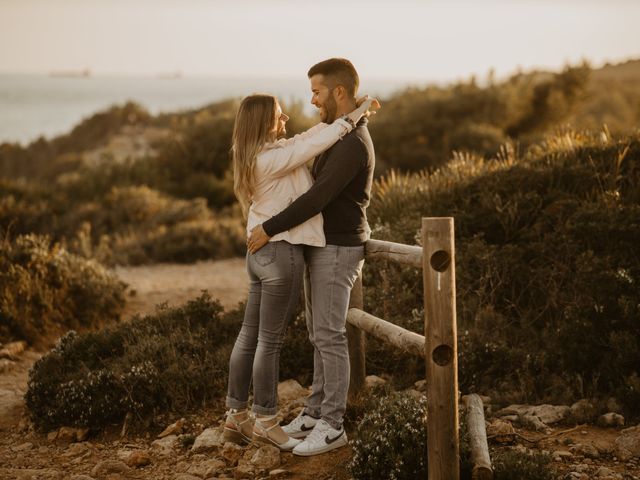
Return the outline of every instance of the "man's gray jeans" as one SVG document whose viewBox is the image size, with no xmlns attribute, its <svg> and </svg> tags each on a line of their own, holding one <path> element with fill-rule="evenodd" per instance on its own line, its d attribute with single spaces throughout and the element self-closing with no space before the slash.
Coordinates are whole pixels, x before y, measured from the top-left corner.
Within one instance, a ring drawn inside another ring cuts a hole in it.
<svg viewBox="0 0 640 480">
<path fill-rule="evenodd" d="M 349 247 L 332 245 L 323 248 L 306 246 L 304 251 L 306 264 L 304 280 L 306 307 L 306 318 L 309 337 L 314 349 L 314 372 L 312 392 L 307 401 L 306 413 L 317 418 L 321 418 L 337 429 L 341 428 L 346 406 L 350 374 L 350 369 L 346 331 L 346 318 L 351 290 L 362 268 L 364 261 L 364 246 Z"/>
<path fill-rule="evenodd" d="M 270 242 L 253 255 L 247 254 L 247 269 L 250 279 L 250 289 L 244 319 L 230 358 L 228 389 L 226 403 L 228 408 L 241 409 L 247 408 L 250 385 L 253 378 L 253 411 L 258 414 L 269 415 L 277 413 L 277 388 L 279 377 L 279 362 L 281 349 L 287 324 L 295 312 L 300 299 L 304 266 L 303 245 L 291 245 L 285 241 Z"/>
</svg>

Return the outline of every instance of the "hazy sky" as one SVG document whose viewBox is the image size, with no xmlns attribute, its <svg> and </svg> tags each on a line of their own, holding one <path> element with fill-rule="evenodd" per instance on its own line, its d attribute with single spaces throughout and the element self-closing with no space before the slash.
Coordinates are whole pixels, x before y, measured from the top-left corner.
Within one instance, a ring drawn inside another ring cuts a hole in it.
<svg viewBox="0 0 640 480">
<path fill-rule="evenodd" d="M 493 67 L 499 76 L 511 73 L 519 67 L 528 70 L 537 67 L 558 69 L 568 62 L 575 63 L 586 57 L 597 66 L 608 60 L 617 61 L 640 56 L 640 0 L 475 0 L 321 1 L 131 0 L 0 0 L 0 72 L 43 72 L 89 68 L 96 74 L 137 74 L 152 75 L 178 70 L 187 75 L 262 76 L 283 76 L 304 75 L 311 64 L 332 56 L 342 56 L 351 59 L 362 76 L 434 80 L 451 80 L 475 73 L 483 75 Z"/>
</svg>

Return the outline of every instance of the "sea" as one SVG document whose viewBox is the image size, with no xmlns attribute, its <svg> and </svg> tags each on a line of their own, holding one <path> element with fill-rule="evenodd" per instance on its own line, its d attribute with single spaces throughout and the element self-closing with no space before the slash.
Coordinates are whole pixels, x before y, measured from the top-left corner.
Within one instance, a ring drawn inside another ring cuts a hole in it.
<svg viewBox="0 0 640 480">
<path fill-rule="evenodd" d="M 309 103 L 310 97 L 309 84 L 305 75 L 298 78 L 232 78 L 172 76 L 147 77 L 16 74 L 0 74 L 0 143 L 9 142 L 25 145 L 41 137 L 48 139 L 67 132 L 84 119 L 115 104 L 123 104 L 128 101 L 136 101 L 153 114 L 193 109 L 228 98 L 239 98 L 256 92 L 273 94 L 284 102 L 303 101 L 307 114 L 312 114 L 316 109 Z M 419 86 L 407 81 L 382 79 L 362 81 L 360 92 L 385 98 L 409 86 Z"/>
</svg>

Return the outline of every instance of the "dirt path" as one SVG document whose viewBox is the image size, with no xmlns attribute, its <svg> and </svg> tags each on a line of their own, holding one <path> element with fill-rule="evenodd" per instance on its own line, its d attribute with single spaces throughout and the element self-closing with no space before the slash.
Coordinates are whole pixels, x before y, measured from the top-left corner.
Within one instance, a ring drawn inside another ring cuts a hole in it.
<svg viewBox="0 0 640 480">
<path fill-rule="evenodd" d="M 200 262 L 193 264 L 160 264 L 132 267 L 117 267 L 116 272 L 124 282 L 128 284 L 130 294 L 124 314 L 124 318 L 128 319 L 138 313 L 143 314 L 152 313 L 156 305 L 166 302 L 170 305 L 177 305 L 200 295 L 201 291 L 207 289 L 213 298 L 217 298 L 226 310 L 236 307 L 238 303 L 245 300 L 248 290 L 248 281 L 243 257 L 223 260 Z"/>
</svg>

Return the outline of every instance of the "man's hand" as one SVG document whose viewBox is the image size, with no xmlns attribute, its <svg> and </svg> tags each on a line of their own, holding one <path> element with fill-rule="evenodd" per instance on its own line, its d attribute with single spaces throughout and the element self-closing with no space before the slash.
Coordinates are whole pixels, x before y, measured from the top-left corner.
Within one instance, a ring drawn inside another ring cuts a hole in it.
<svg viewBox="0 0 640 480">
<path fill-rule="evenodd" d="M 259 250 L 267 244 L 271 237 L 267 235 L 263 228 L 261 224 L 252 229 L 249 236 L 247 240 L 247 246 L 249 253 L 253 254 Z"/>
</svg>

